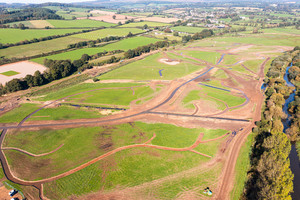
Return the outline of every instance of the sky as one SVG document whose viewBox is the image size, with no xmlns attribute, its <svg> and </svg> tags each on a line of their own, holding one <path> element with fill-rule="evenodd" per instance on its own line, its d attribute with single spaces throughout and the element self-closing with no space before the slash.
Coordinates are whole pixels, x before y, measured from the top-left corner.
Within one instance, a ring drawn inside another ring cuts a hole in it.
<svg viewBox="0 0 300 200">
<path fill-rule="evenodd" d="M 90 0 L 0 0 L 0 3 L 41 3 L 52 2 L 67 3 L 77 2 L 92 1 Z"/>
</svg>

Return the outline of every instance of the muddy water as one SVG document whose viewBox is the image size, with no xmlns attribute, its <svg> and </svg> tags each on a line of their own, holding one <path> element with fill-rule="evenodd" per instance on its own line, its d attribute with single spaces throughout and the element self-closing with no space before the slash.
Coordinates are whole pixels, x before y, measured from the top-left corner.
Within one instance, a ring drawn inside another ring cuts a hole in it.
<svg viewBox="0 0 300 200">
<path fill-rule="evenodd" d="M 300 163 L 296 150 L 295 144 L 293 142 L 292 145 L 291 151 L 289 156 L 290 160 L 290 166 L 292 173 L 293 171 L 294 177 L 293 183 L 294 185 L 294 193 L 292 193 L 292 199 L 295 200 L 300 200 Z M 285 100 L 285 103 L 283 107 L 283 111 L 288 115 L 287 119 L 281 121 L 283 122 L 284 128 L 283 132 L 285 133 L 287 128 L 290 126 L 291 122 L 290 118 L 291 116 L 288 112 L 288 104 L 293 101 L 294 101 L 295 95 L 295 89 L 292 94 Z M 289 87 L 294 87 L 294 86 L 288 79 L 288 71 L 291 66 L 292 66 L 292 62 L 291 65 L 287 67 L 284 79 Z"/>
</svg>

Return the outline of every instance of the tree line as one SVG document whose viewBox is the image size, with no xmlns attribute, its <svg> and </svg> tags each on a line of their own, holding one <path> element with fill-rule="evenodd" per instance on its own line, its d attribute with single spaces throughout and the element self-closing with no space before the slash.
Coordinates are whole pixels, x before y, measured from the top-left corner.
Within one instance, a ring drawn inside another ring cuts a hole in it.
<svg viewBox="0 0 300 200">
<path fill-rule="evenodd" d="M 12 11 L 2 10 L 0 12 L 1 17 L 0 20 L 0 24 L 2 24 L 20 21 L 31 20 L 58 19 L 62 19 L 62 17 L 56 14 L 55 15 L 55 11 L 45 8 L 27 8 L 25 9 Z"/>
<path fill-rule="evenodd" d="M 185 43 L 186 43 L 192 40 L 197 40 L 212 36 L 214 35 L 214 34 L 213 30 L 209 29 L 205 29 L 200 32 L 196 33 L 195 34 L 191 36 L 192 35 L 186 35 L 182 37 L 182 42 Z"/>
<path fill-rule="evenodd" d="M 300 86 L 299 88 L 300 82 L 300 47 L 298 46 L 294 48 L 295 55 L 292 60 L 292 67 L 290 67 L 288 76 L 291 82 L 296 86 L 295 97 L 294 101 L 291 102 L 288 107 L 288 110 L 291 115 L 291 123 L 290 127 L 286 131 L 292 141 L 296 141 L 299 142 L 300 140 Z M 298 155 L 300 158 L 300 153 L 298 148 Z"/>
<path fill-rule="evenodd" d="M 69 60 L 57 60 L 45 59 L 44 64 L 48 69 L 42 73 L 40 71 L 36 71 L 33 76 L 29 74 L 22 78 L 17 78 L 13 79 L 5 84 L 5 86 L 4 86 L 0 84 L 0 95 L 26 89 L 37 86 L 40 86 L 51 82 L 68 76 L 72 74 L 77 71 L 80 72 L 86 70 L 84 69 L 93 68 L 86 62 L 91 58 L 87 54 L 83 54 L 85 55 L 82 55 L 81 59 L 75 60 L 72 62 Z"/>
<path fill-rule="evenodd" d="M 250 157 L 250 169 L 248 172 L 248 179 L 245 185 L 245 189 L 241 199 L 246 200 L 254 199 L 258 200 L 267 199 L 280 199 L 291 200 L 291 192 L 293 192 L 293 175 L 290 169 L 290 165 L 289 154 L 291 149 L 291 145 L 287 135 L 283 133 L 283 128 L 282 119 L 286 118 L 286 114 L 283 112 L 282 108 L 286 98 L 292 93 L 291 89 L 285 84 L 285 80 L 283 78 L 286 68 L 293 58 L 293 52 L 289 52 L 274 59 L 271 64 L 264 81 L 267 85 L 267 89 L 265 92 L 265 108 L 260 121 L 256 122 L 257 127 L 253 128 L 253 134 L 256 136 L 252 146 L 252 151 Z"/>
</svg>

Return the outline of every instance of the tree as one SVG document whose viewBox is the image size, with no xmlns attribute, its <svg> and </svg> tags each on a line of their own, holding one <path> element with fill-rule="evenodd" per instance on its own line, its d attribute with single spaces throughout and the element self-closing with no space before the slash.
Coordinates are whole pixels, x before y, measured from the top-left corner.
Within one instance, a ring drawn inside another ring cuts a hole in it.
<svg viewBox="0 0 300 200">
<path fill-rule="evenodd" d="M 132 37 L 133 35 L 130 31 L 127 36 L 128 37 Z"/>
<path fill-rule="evenodd" d="M 115 20 L 116 19 L 116 15 L 114 15 L 111 17 Z"/>
<path fill-rule="evenodd" d="M 35 86 L 39 86 L 43 84 L 44 82 L 43 78 L 40 72 L 41 71 L 37 71 L 34 73 L 33 84 Z"/>
<path fill-rule="evenodd" d="M 90 58 L 91 57 L 87 54 L 83 54 L 81 58 L 82 61 L 87 62 Z"/>
<path fill-rule="evenodd" d="M 179 34 L 176 30 L 173 34 L 173 36 L 179 36 Z"/>
<path fill-rule="evenodd" d="M 148 25 L 146 23 L 143 27 L 143 29 L 148 29 Z"/>
<path fill-rule="evenodd" d="M 74 16 L 72 16 L 72 20 L 76 20 L 77 18 Z"/>
<path fill-rule="evenodd" d="M 27 84 L 29 87 L 33 87 L 34 85 L 34 77 L 32 75 L 28 74 L 29 75 L 26 75 L 24 79 L 27 83 Z"/>
<path fill-rule="evenodd" d="M 118 25 L 122 25 L 122 24 L 119 20 Z"/>
</svg>

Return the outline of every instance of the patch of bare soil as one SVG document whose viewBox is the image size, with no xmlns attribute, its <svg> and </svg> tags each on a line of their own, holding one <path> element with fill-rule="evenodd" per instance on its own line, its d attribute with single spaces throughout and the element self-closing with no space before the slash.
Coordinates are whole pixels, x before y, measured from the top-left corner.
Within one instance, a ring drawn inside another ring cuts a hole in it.
<svg viewBox="0 0 300 200">
<path fill-rule="evenodd" d="M 95 17 L 89 17 L 89 19 L 95 20 L 108 22 L 111 23 L 116 23 L 120 22 L 123 23 L 128 20 L 132 19 L 136 19 L 136 17 L 126 16 L 127 15 L 114 14 L 112 17 L 112 15 L 97 16 Z M 116 16 L 114 20 L 113 16 L 115 16 Z"/>
<path fill-rule="evenodd" d="M 180 62 L 175 60 L 173 60 L 166 58 L 163 58 L 159 59 L 159 62 L 170 65 L 176 65 L 180 64 Z"/>
</svg>

